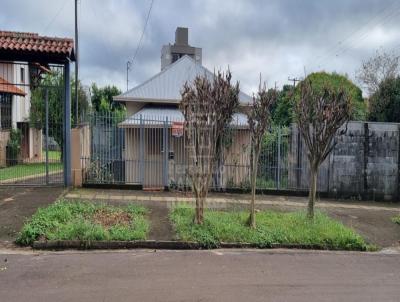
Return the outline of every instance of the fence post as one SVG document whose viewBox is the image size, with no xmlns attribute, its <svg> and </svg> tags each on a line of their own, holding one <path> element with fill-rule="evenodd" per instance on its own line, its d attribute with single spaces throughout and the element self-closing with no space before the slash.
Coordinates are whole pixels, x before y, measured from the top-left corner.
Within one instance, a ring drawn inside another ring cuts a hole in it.
<svg viewBox="0 0 400 302">
<path fill-rule="evenodd" d="M 302 148 L 300 131 L 299 130 L 297 124 L 296 125 L 296 137 L 297 135 L 296 144 L 296 169 L 296 189 L 299 190 L 301 186 L 301 182 L 302 166 Z"/>
<path fill-rule="evenodd" d="M 67 187 L 71 186 L 71 100 L 70 77 L 70 63 L 71 62 L 67 61 L 64 66 L 64 106 L 63 127 L 64 133 L 63 145 L 64 169 L 64 185 Z"/>
<path fill-rule="evenodd" d="M 163 179 L 164 187 L 167 188 L 168 186 L 168 155 L 169 151 L 168 140 L 168 117 L 166 117 L 166 119 L 164 122 L 164 133 L 163 137 L 164 143 L 163 142 L 164 147 L 163 165 Z"/>
<path fill-rule="evenodd" d="M 282 127 L 278 126 L 278 146 L 278 154 L 277 171 L 277 188 L 279 191 L 280 187 L 281 165 L 281 128 Z"/>
<path fill-rule="evenodd" d="M 144 185 L 144 127 L 143 118 L 141 114 L 140 116 L 140 146 L 139 157 L 140 165 L 139 163 L 140 171 L 140 176 L 141 184 Z"/>
<path fill-rule="evenodd" d="M 45 163 L 46 177 L 46 185 L 50 184 L 49 183 L 49 169 L 48 164 L 49 166 L 48 147 L 49 127 L 49 117 L 48 98 L 48 88 L 46 88 L 45 95 L 45 125 L 46 129 L 45 136 L 45 157 L 46 165 Z"/>
</svg>

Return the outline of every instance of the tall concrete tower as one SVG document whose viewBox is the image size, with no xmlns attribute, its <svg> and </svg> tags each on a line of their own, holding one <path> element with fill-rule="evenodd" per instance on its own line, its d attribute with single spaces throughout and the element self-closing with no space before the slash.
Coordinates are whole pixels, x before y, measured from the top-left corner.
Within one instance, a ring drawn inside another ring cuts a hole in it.
<svg viewBox="0 0 400 302">
<path fill-rule="evenodd" d="M 202 49 L 200 48 L 190 46 L 188 42 L 188 28 L 182 27 L 177 27 L 175 34 L 175 43 L 162 46 L 161 53 L 161 70 L 166 69 L 164 68 L 173 63 L 183 56 L 187 55 L 191 57 L 200 64 L 202 64 Z"/>
</svg>

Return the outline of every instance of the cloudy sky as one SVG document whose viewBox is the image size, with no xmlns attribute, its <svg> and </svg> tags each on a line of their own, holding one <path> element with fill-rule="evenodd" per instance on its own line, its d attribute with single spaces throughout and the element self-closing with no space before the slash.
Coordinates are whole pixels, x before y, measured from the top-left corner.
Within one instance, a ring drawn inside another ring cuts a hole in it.
<svg viewBox="0 0 400 302">
<path fill-rule="evenodd" d="M 270 86 L 288 84 L 288 77 L 301 77 L 308 73 L 319 70 L 334 71 L 347 74 L 352 80 L 362 61 L 372 55 L 379 48 L 400 54 L 400 0 L 226 0 L 154 0 L 149 22 L 130 74 L 130 88 L 160 71 L 160 50 L 162 45 L 174 41 L 174 34 L 177 26 L 189 27 L 189 44 L 203 48 L 203 65 L 210 69 L 229 67 L 245 92 L 252 93 L 257 86 L 260 72 Z M 126 89 L 126 62 L 133 57 L 142 33 L 151 0 L 79 0 L 80 54 L 81 79 L 86 85 L 95 82 L 100 85 L 113 84 L 124 90 Z M 74 37 L 74 0 L 2 0 L 0 14 L 0 29 L 35 32 L 42 35 Z"/>
</svg>

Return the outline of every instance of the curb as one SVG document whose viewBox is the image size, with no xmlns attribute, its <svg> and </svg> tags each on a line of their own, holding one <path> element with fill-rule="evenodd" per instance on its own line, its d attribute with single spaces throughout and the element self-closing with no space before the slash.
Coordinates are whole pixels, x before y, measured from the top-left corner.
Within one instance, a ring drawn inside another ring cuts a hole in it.
<svg viewBox="0 0 400 302">
<path fill-rule="evenodd" d="M 259 245 L 251 243 L 231 243 L 221 242 L 217 247 L 211 248 L 205 246 L 197 242 L 175 241 L 162 241 L 154 240 L 132 241 L 92 241 L 70 240 L 57 240 L 55 241 L 37 241 L 33 242 L 32 247 L 33 249 L 42 250 L 60 250 L 69 249 L 92 250 L 101 249 L 105 250 L 110 249 L 158 249 L 181 250 L 220 249 L 218 248 L 231 249 L 292 249 L 315 250 L 346 251 L 350 250 L 341 249 L 318 245 L 296 244 L 284 244 L 274 243 L 264 247 L 260 247 Z M 365 251 L 360 249 L 353 249 L 350 251 Z"/>
<path fill-rule="evenodd" d="M 60 240 L 58 241 L 34 241 L 32 247 L 33 249 L 50 250 L 77 249 L 138 249 L 142 248 L 147 249 L 171 249 L 176 250 L 201 249 L 201 244 L 193 242 L 171 241 L 158 241 L 154 240 L 134 241 L 92 241 L 70 240 Z"/>
</svg>

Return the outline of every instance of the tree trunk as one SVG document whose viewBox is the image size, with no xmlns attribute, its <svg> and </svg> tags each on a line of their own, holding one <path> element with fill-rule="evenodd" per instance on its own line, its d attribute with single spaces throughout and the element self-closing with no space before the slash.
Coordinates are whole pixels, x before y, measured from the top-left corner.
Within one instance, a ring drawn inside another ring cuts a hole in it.
<svg viewBox="0 0 400 302">
<path fill-rule="evenodd" d="M 256 183 L 256 172 L 253 171 L 251 178 L 252 187 L 251 190 L 251 204 L 250 215 L 250 219 L 249 224 L 251 228 L 256 228 L 255 211 L 255 200 L 256 186 L 255 181 Z M 256 171 L 258 170 L 254 169 L 252 169 Z"/>
<path fill-rule="evenodd" d="M 316 198 L 317 184 L 317 178 L 318 168 L 313 167 L 313 165 L 311 165 L 310 172 L 310 184 L 309 199 L 307 213 L 307 217 L 312 220 L 314 217 L 314 207 Z"/>
<path fill-rule="evenodd" d="M 259 151 L 258 150 L 254 150 L 251 155 L 251 200 L 250 209 L 249 226 L 252 228 L 256 228 L 255 209 L 255 203 L 256 185 L 257 169 L 258 155 Z"/>
<path fill-rule="evenodd" d="M 195 220 L 195 224 L 199 224 L 199 225 L 203 224 L 204 220 L 204 203 L 205 195 L 202 191 L 200 192 L 199 193 L 197 197 L 196 195 L 196 203 Z"/>
</svg>

